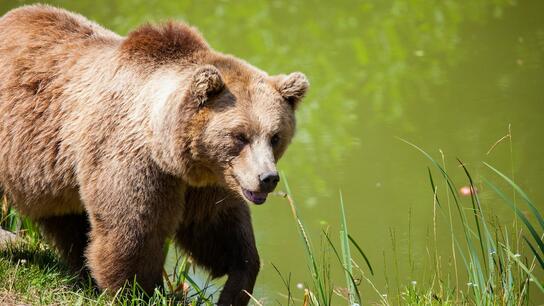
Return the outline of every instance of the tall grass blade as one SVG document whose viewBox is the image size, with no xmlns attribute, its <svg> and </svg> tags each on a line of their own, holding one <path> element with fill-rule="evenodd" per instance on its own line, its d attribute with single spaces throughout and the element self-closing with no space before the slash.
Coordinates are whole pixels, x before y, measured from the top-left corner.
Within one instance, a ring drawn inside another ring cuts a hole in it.
<svg viewBox="0 0 544 306">
<path fill-rule="evenodd" d="M 475 189 L 472 178 L 470 174 L 464 164 L 461 160 L 457 159 L 459 163 L 463 169 L 469 181 L 469 185 L 472 205 L 474 213 L 474 218 L 478 235 L 476 237 L 479 242 L 485 267 L 487 268 L 487 263 L 486 258 L 488 254 L 483 245 L 484 241 L 480 227 L 479 217 L 483 219 L 483 215 L 479 203 L 475 198 Z M 485 220 L 482 221 L 483 225 L 485 227 Z"/>
<path fill-rule="evenodd" d="M 350 305 L 360 302 L 360 296 L 358 296 L 358 292 L 352 276 L 353 272 L 351 254 L 349 244 L 348 231 L 346 218 L 344 206 L 342 193 L 340 193 L 341 222 L 340 238 L 342 254 L 344 270 L 345 270 L 346 283 L 348 290 L 348 296 Z"/>
<path fill-rule="evenodd" d="M 511 208 L 522 221 L 528 229 L 531 234 L 533 238 L 537 243 L 539 247 L 541 252 L 544 253 L 544 244 L 539 235 L 531 223 L 519 208 L 513 203 L 511 199 L 504 194 L 501 190 L 488 180 L 484 177 L 484 182 L 496 192 Z"/>
<path fill-rule="evenodd" d="M 544 262 L 542 258 L 538 252 L 527 238 L 524 236 L 523 238 L 524 240 L 531 250 L 535 257 L 539 263 L 542 269 L 544 269 Z"/>
<path fill-rule="evenodd" d="M 487 279 L 488 279 L 486 287 L 489 288 L 489 292 L 493 300 L 495 298 L 494 293 L 492 280 L 495 278 L 495 270 L 493 264 L 494 259 L 493 257 L 493 253 L 497 248 L 495 241 L 492 234 L 488 227 L 488 223 L 482 210 L 481 204 L 474 182 L 471 175 L 463 162 L 458 159 L 469 181 L 470 185 L 471 193 L 471 200 L 473 207 L 475 210 L 475 217 L 476 219 L 480 218 L 482 227 L 484 232 L 484 237 L 482 237 L 480 230 L 479 224 L 477 223 L 480 245 L 482 249 L 482 255 L 484 263 L 487 268 Z M 484 250 L 482 241 L 486 241 L 485 242 L 486 249 Z"/>
<path fill-rule="evenodd" d="M 322 232 L 327 241 L 336 257 L 339 263 L 342 264 L 343 262 L 342 258 L 338 252 L 331 239 L 330 238 L 329 234 L 325 231 L 323 230 Z"/>
<path fill-rule="evenodd" d="M 350 278 L 345 280 L 349 286 L 350 282 L 354 288 L 358 301 L 362 301 L 362 299 L 359 291 L 357 286 L 357 282 L 355 280 L 353 276 L 353 273 L 348 271 L 343 264 L 343 261 L 341 257 L 329 236 L 327 232 L 323 231 L 323 234 L 333 251 L 339 263 L 342 264 L 344 271 L 349 277 Z M 351 305 L 353 305 L 354 304 L 350 301 Z"/>
<path fill-rule="evenodd" d="M 291 191 L 288 182 L 287 178 L 283 172 L 282 174 L 284 183 L 287 193 L 284 197 L 286 197 L 291 208 L 292 213 L 294 218 L 297 223 L 297 228 L 300 236 L 303 241 L 307 258 L 309 264 L 309 268 L 312 275 L 312 279 L 314 286 L 318 291 L 320 299 L 323 305 L 327 305 L 328 300 L 321 274 L 319 272 L 317 261 L 314 255 L 313 249 L 309 238 L 306 233 L 305 228 L 301 220 L 298 216 L 298 212 L 291 197 Z M 310 296 L 315 299 L 315 297 L 310 291 Z"/>
<path fill-rule="evenodd" d="M 348 237 L 351 242 L 355 247 L 359 253 L 360 253 L 364 260 L 366 264 L 370 271 L 371 275 L 375 276 L 374 275 L 374 272 L 371 264 L 368 258 L 361 248 L 357 243 L 352 237 L 352 236 L 348 234 Z"/>
<path fill-rule="evenodd" d="M 427 167 L 429 178 L 433 193 L 435 194 L 436 203 L 437 203 L 440 208 L 441 206 L 437 193 L 436 195 L 436 191 L 437 189 L 432 176 L 431 169 L 428 167 Z"/>
<path fill-rule="evenodd" d="M 544 219 L 536 207 L 529 198 L 526 194 L 518 185 L 505 175 L 501 172 L 487 163 L 484 162 L 485 165 L 497 174 L 502 178 L 512 187 L 519 193 L 528 205 L 530 209 L 534 215 L 537 219 L 543 231 L 544 229 Z"/>
<path fill-rule="evenodd" d="M 271 263 L 271 264 L 277 273 L 280 277 L 283 283 L 287 290 L 287 306 L 290 306 L 292 302 L 294 305 L 294 301 L 292 296 L 291 287 L 291 276 L 290 272 L 289 275 L 287 279 L 283 276 L 275 264 Z"/>
</svg>

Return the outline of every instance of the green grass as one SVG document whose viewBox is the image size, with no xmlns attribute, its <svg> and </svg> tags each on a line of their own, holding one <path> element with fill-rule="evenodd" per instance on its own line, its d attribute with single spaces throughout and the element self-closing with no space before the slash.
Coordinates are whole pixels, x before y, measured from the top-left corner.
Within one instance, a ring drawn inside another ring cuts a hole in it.
<svg viewBox="0 0 544 306">
<path fill-rule="evenodd" d="M 285 175 L 283 179 L 286 191 L 277 193 L 288 201 L 306 256 L 309 283 L 301 296 L 293 296 L 290 279 L 274 266 L 285 286 L 286 298 L 282 305 L 361 305 L 365 304 L 396 305 L 531 305 L 530 296 L 534 290 L 544 292 L 542 275 L 544 267 L 544 220 L 535 203 L 514 181 L 491 165 L 485 164 L 486 174 L 475 180 L 467 167 L 460 160 L 458 169 L 464 174 L 465 179 L 462 183 L 474 191 L 485 187 L 487 193 L 495 195 L 482 200 L 479 192 L 471 192 L 469 197 L 462 198 L 458 193 L 459 187 L 445 167 L 445 160 L 438 161 L 416 145 L 406 142 L 411 146 L 420 151 L 432 165 L 428 172 L 430 190 L 428 204 L 433 213 L 433 227 L 427 247 L 429 256 L 426 276 L 396 290 L 382 288 L 374 284 L 374 274 L 383 273 L 388 280 L 390 271 L 395 271 L 398 284 L 398 264 L 407 258 L 396 258 L 393 269 L 384 264 L 383 271 L 377 271 L 359 243 L 350 235 L 343 198 L 340 193 L 338 206 L 340 225 L 336 236 L 330 228 L 324 229 L 320 237 L 310 237 L 298 210 Z M 20 242 L 0 251 L 0 304 L 30 303 L 35 304 L 108 305 L 138 305 L 142 304 L 161 305 L 212 305 L 213 296 L 191 279 L 189 272 L 191 265 L 189 259 L 180 256 L 178 262 L 169 275 L 165 274 L 165 290 L 161 292 L 157 290 L 152 297 L 144 297 L 136 287 L 128 288 L 128 294 L 98 293 L 87 280 L 82 280 L 72 276 L 49 248 L 44 244 L 33 224 L 4 207 L 1 222 L 2 226 L 22 234 Z M 507 205 L 516 217 L 513 223 L 501 224 L 492 213 L 492 205 Z M 437 239 L 451 239 L 451 249 L 438 249 Z M 398 257 L 396 232 L 391 229 L 392 253 Z M 333 272 L 341 272 L 343 280 L 332 279 Z M 316 248 L 313 241 L 320 238 L 320 248 Z M 408 260 L 411 264 L 413 258 L 409 251 Z M 254 305 L 262 305 L 255 298 Z M 444 256 L 449 263 L 444 267 Z"/>
<path fill-rule="evenodd" d="M 18 239 L 0 248 L 0 305 L 9 304 L 9 305 L 20 304 L 45 305 L 56 304 L 69 305 L 213 305 L 213 296 L 208 292 L 208 288 L 201 288 L 190 276 L 191 263 L 188 257 L 177 256 L 178 260 L 170 273 L 164 272 L 164 291 L 155 290 L 153 296 L 147 296 L 139 288 L 137 284 L 128 285 L 117 292 L 99 292 L 93 284 L 90 278 L 85 279 L 71 274 L 67 267 L 61 262 L 57 256 L 43 241 L 36 227 L 29 221 L 4 205 L 3 216 L 0 220 L 2 228 L 18 233 Z M 170 242 L 164 247 L 167 251 Z"/>
<path fill-rule="evenodd" d="M 181 259 L 171 275 L 165 276 L 165 288 L 164 292 L 156 290 L 152 296 L 146 296 L 135 284 L 116 293 L 99 292 L 92 284 L 90 279 L 82 279 L 71 274 L 65 266 L 59 261 L 57 257 L 45 244 L 24 239 L 14 244 L 10 245 L 0 252 L 0 304 L 16 304 L 20 303 L 38 305 L 60 304 L 65 305 L 213 305 L 212 301 L 213 297 L 206 292 L 206 288 L 200 288 L 188 275 L 190 265 L 186 259 Z"/>
<path fill-rule="evenodd" d="M 64 296 L 59 300 L 64 300 L 68 302 L 76 302 L 76 296 L 68 297 L 63 293 L 77 291 L 74 279 L 70 277 L 66 270 L 58 263 L 55 255 L 50 251 L 40 245 L 32 245 L 28 243 L 15 245 L 6 250 L 2 251 L 0 261 L 0 303 L 4 304 L 27 303 L 51 304 L 58 300 L 58 294 Z"/>
<path fill-rule="evenodd" d="M 0 253 L 0 304 L 21 304 L 44 305 L 56 304 L 67 305 L 181 305 L 212 305 L 211 301 L 212 297 L 207 294 L 205 289 L 199 288 L 188 276 L 189 263 L 183 262 L 178 264 L 174 274 L 165 279 L 166 288 L 164 293 L 158 290 L 150 297 L 146 296 L 134 285 L 123 292 L 109 293 L 105 292 L 99 293 L 89 279 L 82 279 L 71 274 L 65 266 L 59 261 L 57 257 L 47 246 L 40 242 L 34 242 L 25 238 L 3 249 Z"/>
<path fill-rule="evenodd" d="M 538 223 L 544 229 L 541 215 L 529 198 L 517 185 L 504 174 L 487 164 L 492 173 L 497 175 L 510 187 L 525 200 L 536 222 L 530 222 L 519 206 L 499 188 L 487 178 L 482 175 L 481 180 L 514 211 L 516 215 L 526 226 L 526 231 L 522 230 L 516 231 L 517 226 L 516 222 L 511 226 L 501 226 L 496 222 L 491 222 L 492 214 L 484 212 L 483 205 L 478 192 L 470 192 L 469 205 L 465 204 L 459 196 L 457 186 L 450 176 L 440 164 L 427 153 L 411 143 L 407 142 L 427 157 L 444 183 L 445 190 L 448 194 L 447 204 L 440 200 L 441 194 L 429 168 L 429 178 L 436 204 L 443 214 L 445 222 L 452 222 L 451 209 L 446 209 L 445 205 L 449 206 L 453 205 L 457 213 L 457 219 L 461 225 L 461 233 L 452 234 L 455 254 L 463 260 L 460 268 L 465 270 L 468 277 L 466 281 L 467 287 L 464 291 L 459 287 L 455 288 L 457 298 L 455 302 L 467 303 L 481 305 L 521 305 L 529 303 L 529 292 L 532 287 L 542 289 L 542 280 L 535 276 L 535 260 L 542 257 L 543 247 L 538 253 L 533 247 L 530 252 L 518 244 L 520 237 L 532 246 L 530 239 L 540 247 L 542 243 L 542 231 L 539 235 L 535 229 L 534 223 Z M 470 190 L 477 191 L 475 183 L 468 169 L 459 159 L 459 165 L 465 175 Z M 525 231 L 531 234 L 528 238 Z"/>
</svg>

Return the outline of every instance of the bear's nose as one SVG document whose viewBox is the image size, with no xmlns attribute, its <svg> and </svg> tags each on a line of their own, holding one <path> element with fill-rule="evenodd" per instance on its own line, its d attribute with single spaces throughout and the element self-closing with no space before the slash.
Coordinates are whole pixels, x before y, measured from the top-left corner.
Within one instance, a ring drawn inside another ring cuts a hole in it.
<svg viewBox="0 0 544 306">
<path fill-rule="evenodd" d="M 263 192 L 272 192 L 275 188 L 280 179 L 279 174 L 275 171 L 270 171 L 272 172 L 267 172 L 259 175 L 260 185 L 260 191 Z"/>
</svg>

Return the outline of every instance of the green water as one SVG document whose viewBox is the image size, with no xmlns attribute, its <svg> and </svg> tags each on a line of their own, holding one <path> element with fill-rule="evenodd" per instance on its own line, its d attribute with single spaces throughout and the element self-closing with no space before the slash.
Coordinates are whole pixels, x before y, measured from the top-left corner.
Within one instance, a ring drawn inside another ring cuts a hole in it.
<svg viewBox="0 0 544 306">
<path fill-rule="evenodd" d="M 373 262 L 377 274 L 372 279 L 381 292 L 419 280 L 429 276 L 427 247 L 432 229 L 433 199 L 426 172 L 429 162 L 419 153 L 395 137 L 401 137 L 417 144 L 440 159 L 439 149 L 444 152 L 448 168 L 456 179 L 463 178 L 455 160 L 457 156 L 469 166 L 478 182 L 481 174 L 493 178 L 480 161 L 489 162 L 514 178 L 543 210 L 544 148 L 544 1 L 422 1 L 243 1 L 93 1 L 46 1 L 78 12 L 122 34 L 143 22 L 170 19 L 184 20 L 198 27 L 215 49 L 241 57 L 272 74 L 300 70 L 307 74 L 311 82 L 311 89 L 298 114 L 299 126 L 296 138 L 280 165 L 289 182 L 301 214 L 317 247 L 320 230 L 328 227 L 336 240 L 339 223 L 339 190 L 343 192 L 350 231 Z M 285 291 L 272 263 L 286 274 L 291 271 L 293 284 L 309 281 L 303 248 L 289 209 L 283 199 L 271 198 L 266 205 L 252 208 L 257 241 L 264 266 L 258 280 L 256 295 L 271 301 L 282 298 L 276 293 Z M 509 208 L 498 201 L 491 201 L 489 209 L 506 224 L 514 218 Z M 446 263 L 450 242 L 446 229 L 442 229 L 438 243 Z M 1 0 L 0 14 L 25 2 Z M 512 131 L 512 142 L 503 141 L 487 154 L 494 143 L 508 133 L 509 124 Z M 364 284 L 362 295 L 376 301 L 376 294 Z M 481 197 L 490 200 L 493 195 L 482 188 Z M 294 294 L 302 298 L 302 291 L 295 288 Z"/>
</svg>

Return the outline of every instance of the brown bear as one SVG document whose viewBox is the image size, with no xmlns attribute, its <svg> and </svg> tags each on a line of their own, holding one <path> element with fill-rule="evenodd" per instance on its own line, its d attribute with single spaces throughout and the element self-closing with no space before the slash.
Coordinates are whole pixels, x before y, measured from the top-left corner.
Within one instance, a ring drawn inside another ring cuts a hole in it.
<svg viewBox="0 0 544 306">
<path fill-rule="evenodd" d="M 218 301 L 220 305 L 247 305 L 249 297 L 244 291 L 252 292 L 260 265 L 247 202 L 261 204 L 280 180 L 275 165 L 292 139 L 295 128 L 295 109 L 308 88 L 308 81 L 302 73 L 271 76 L 239 59 L 213 51 L 195 29 L 178 22 L 142 26 L 122 37 L 74 13 L 44 5 L 19 7 L 0 18 L 0 184 L 17 210 L 39 224 L 44 235 L 74 270 L 88 268 L 99 288 L 114 290 L 135 279 L 149 293 L 162 283 L 161 273 L 165 258 L 163 247 L 166 239 L 171 237 L 199 264 L 216 277 L 227 274 L 228 278 Z"/>
</svg>

